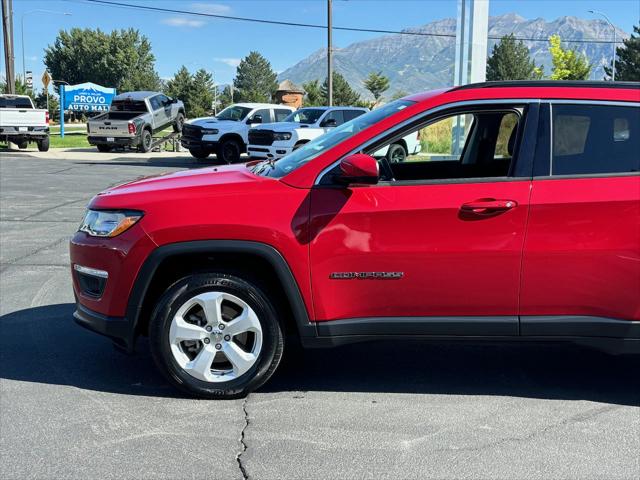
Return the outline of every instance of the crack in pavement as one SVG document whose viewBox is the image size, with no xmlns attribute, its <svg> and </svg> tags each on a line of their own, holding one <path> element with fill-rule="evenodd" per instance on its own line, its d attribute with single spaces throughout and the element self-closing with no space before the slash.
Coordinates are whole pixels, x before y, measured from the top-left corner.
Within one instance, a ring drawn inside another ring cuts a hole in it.
<svg viewBox="0 0 640 480">
<path fill-rule="evenodd" d="M 39 253 L 49 248 L 55 247 L 64 242 L 68 242 L 70 237 L 64 237 L 46 245 L 37 248 L 33 250 L 26 254 L 16 258 L 10 261 L 2 262 L 2 267 L 0 268 L 0 272 L 4 272 L 8 268 L 15 265 L 19 262 L 23 260 Z"/>
<path fill-rule="evenodd" d="M 247 407 L 249 397 L 249 393 L 245 398 L 242 405 L 242 411 L 243 409 L 245 423 L 241 431 L 239 440 L 241 445 L 241 449 L 236 456 L 236 460 L 244 480 L 248 480 L 249 478 L 246 467 L 243 463 L 242 459 L 242 455 L 247 451 L 248 447 L 245 441 L 245 433 L 248 427 L 250 422 Z"/>
<path fill-rule="evenodd" d="M 21 219 L 22 221 L 27 220 L 42 214 L 56 209 L 62 207 L 70 205 L 76 203 L 83 202 L 87 203 L 88 202 L 86 198 L 82 198 L 84 199 L 78 199 L 71 201 L 66 202 L 50 207 L 41 210 L 35 213 L 29 215 Z"/>
</svg>

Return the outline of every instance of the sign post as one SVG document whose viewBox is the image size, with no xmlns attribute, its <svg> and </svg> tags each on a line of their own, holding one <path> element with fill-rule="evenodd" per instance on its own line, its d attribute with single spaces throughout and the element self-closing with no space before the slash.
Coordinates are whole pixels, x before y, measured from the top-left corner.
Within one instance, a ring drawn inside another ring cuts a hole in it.
<svg viewBox="0 0 640 480">
<path fill-rule="evenodd" d="M 65 86 L 61 82 L 60 87 L 60 94 L 59 92 L 60 100 L 60 137 L 64 139 L 64 118 L 65 104 L 64 100 L 65 94 Z"/>
<path fill-rule="evenodd" d="M 47 112 L 49 109 L 49 104 L 48 87 L 52 79 L 51 75 L 49 74 L 48 70 L 45 70 L 41 78 L 46 94 L 46 100 Z"/>
</svg>

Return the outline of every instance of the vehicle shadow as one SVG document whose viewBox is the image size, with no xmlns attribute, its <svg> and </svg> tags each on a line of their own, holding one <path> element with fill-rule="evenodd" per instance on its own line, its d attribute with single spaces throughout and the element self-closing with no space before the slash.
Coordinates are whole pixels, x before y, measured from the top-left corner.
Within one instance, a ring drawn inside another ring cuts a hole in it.
<svg viewBox="0 0 640 480">
<path fill-rule="evenodd" d="M 289 353 L 274 377 L 259 391 L 264 392 L 333 391 L 346 392 L 513 396 L 546 399 L 583 400 L 640 407 L 640 356 L 617 357 L 570 345 L 505 345 L 485 346 L 457 344 L 441 345 L 415 341 L 386 341 L 377 343 L 359 344 L 331 349 Z M 132 395 L 178 397 L 182 395 L 168 385 L 156 370 L 145 339 L 139 339 L 137 354 L 127 356 L 115 351 L 108 340 L 79 327 L 72 320 L 74 304 L 58 304 L 21 310 L 0 317 L 0 378 L 36 383 L 70 385 L 78 388 Z"/>
</svg>

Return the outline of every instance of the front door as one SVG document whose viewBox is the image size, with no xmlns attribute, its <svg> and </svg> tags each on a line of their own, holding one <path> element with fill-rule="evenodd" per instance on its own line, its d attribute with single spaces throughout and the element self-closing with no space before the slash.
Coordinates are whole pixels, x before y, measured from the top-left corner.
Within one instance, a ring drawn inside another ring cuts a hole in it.
<svg viewBox="0 0 640 480">
<path fill-rule="evenodd" d="M 525 120 L 528 108 L 520 105 L 501 105 L 440 114 L 426 118 L 416 127 L 398 131 L 387 143 L 376 143 L 363 152 L 379 157 L 382 175 L 380 183 L 373 186 L 318 186 L 311 193 L 311 239 L 310 252 L 315 314 L 319 322 L 349 319 L 353 328 L 342 333 L 365 333 L 357 328 L 366 324 L 366 333 L 394 333 L 516 335 L 521 262 L 531 183 L 529 174 L 517 177 L 515 163 L 527 157 L 517 152 L 522 139 L 535 133 L 535 126 Z M 423 151 L 401 163 L 388 163 L 382 153 L 388 144 L 419 131 Z"/>
</svg>

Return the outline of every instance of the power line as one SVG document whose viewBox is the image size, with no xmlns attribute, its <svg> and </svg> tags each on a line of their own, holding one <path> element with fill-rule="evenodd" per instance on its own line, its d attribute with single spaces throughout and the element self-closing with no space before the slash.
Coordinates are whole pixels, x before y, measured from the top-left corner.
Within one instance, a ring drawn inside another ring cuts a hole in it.
<svg viewBox="0 0 640 480">
<path fill-rule="evenodd" d="M 125 3 L 107 0 L 74 0 L 115 7 L 126 8 L 132 8 L 142 10 L 212 18 L 255 23 L 319 29 L 326 29 L 327 25 L 271 20 L 209 13 L 186 10 L 158 7 L 146 5 Z M 392 34 L 434 37 L 452 38 L 456 37 L 455 33 L 441 33 L 406 31 L 399 31 L 379 29 L 333 26 L 334 30 L 357 32 Z M 611 40 L 595 39 L 586 39 L 563 39 L 562 41 L 566 43 L 603 43 L 608 44 L 617 43 Z M 549 38 L 517 37 L 513 38 L 517 40 L 537 42 L 548 42 Z M 489 35 L 487 39 L 496 40 L 500 40 L 502 36 L 493 36 Z"/>
</svg>

